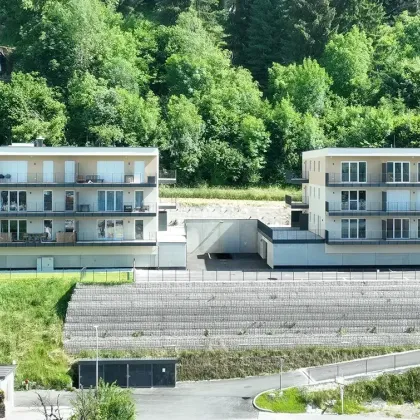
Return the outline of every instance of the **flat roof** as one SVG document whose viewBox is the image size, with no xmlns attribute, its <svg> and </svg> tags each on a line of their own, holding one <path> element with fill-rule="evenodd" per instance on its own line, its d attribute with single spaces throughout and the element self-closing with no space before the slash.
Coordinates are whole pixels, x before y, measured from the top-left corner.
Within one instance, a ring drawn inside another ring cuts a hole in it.
<svg viewBox="0 0 420 420">
<path fill-rule="evenodd" d="M 127 357 L 129 358 L 99 358 L 98 361 L 99 363 L 104 362 L 114 363 L 123 362 L 177 362 L 179 358 L 133 358 Z M 88 364 L 92 363 L 96 363 L 96 358 L 90 359 L 84 358 L 86 359 L 80 359 L 79 358 L 78 363 L 84 363 Z"/>
<path fill-rule="evenodd" d="M 363 156 L 393 157 L 397 156 L 406 157 L 420 157 L 420 148 L 325 148 L 321 149 L 303 152 L 303 158 L 328 157 L 340 157 Z"/>
<path fill-rule="evenodd" d="M 15 371 L 16 367 L 15 365 L 0 365 L 0 380 L 2 380 L 6 378 L 8 376 Z"/>
<path fill-rule="evenodd" d="M 139 155 L 148 156 L 159 156 L 159 150 L 155 147 L 142 148 L 132 147 L 41 147 L 21 146 L 17 147 L 11 146 L 2 146 L 0 149 L 0 160 L 2 156 L 36 156 L 40 155 L 57 156 L 135 156 Z"/>
</svg>

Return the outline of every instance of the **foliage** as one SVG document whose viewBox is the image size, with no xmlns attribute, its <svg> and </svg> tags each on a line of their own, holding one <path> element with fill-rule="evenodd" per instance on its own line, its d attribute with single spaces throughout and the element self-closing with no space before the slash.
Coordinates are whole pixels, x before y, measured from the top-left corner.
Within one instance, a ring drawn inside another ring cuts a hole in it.
<svg viewBox="0 0 420 420">
<path fill-rule="evenodd" d="M 162 164 L 171 169 L 178 169 L 178 180 L 185 185 L 198 184 L 244 186 L 284 183 L 289 174 L 301 171 L 301 151 L 328 146 L 358 146 L 417 145 L 420 96 L 420 18 L 416 0 L 95 0 L 0 0 L 0 45 L 5 46 L 14 73 L 0 75 L 0 144 L 31 141 L 42 134 L 49 145 L 160 146 Z"/>
<path fill-rule="evenodd" d="M 256 399 L 255 404 L 260 408 L 267 409 L 272 411 L 276 413 L 306 413 L 306 406 L 305 401 L 301 394 L 297 388 L 291 388 L 286 390 L 281 393 L 281 395 L 279 391 L 270 391 L 266 393 L 262 394 Z"/>
<path fill-rule="evenodd" d="M 345 414 L 353 414 L 363 411 L 362 403 L 369 402 L 375 399 L 381 399 L 393 404 L 416 403 L 420 401 L 420 369 L 416 368 L 400 374 L 384 374 L 373 380 L 361 380 L 345 386 Z M 321 391 L 309 391 L 301 394 L 307 403 L 323 408 L 326 402 L 332 400 L 340 401 L 339 389 L 338 388 Z M 334 411 L 341 412 L 341 404 L 337 403 L 334 407 Z"/>
<path fill-rule="evenodd" d="M 123 419 L 130 420 L 135 420 L 135 407 L 132 398 L 131 391 L 127 389 L 123 389 L 114 384 L 105 384 L 102 379 L 99 382 L 97 391 L 93 389 L 85 390 L 83 389 L 76 394 L 76 398 L 72 402 L 74 413 L 70 420 L 119 420 Z"/>
</svg>

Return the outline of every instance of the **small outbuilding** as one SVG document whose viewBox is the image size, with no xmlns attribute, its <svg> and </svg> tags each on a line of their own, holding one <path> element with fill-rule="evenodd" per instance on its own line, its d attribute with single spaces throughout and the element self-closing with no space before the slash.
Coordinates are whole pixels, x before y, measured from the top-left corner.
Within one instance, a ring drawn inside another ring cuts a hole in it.
<svg viewBox="0 0 420 420">
<path fill-rule="evenodd" d="M 168 358 L 164 359 L 98 359 L 98 377 L 103 379 L 107 383 L 116 383 L 119 387 L 130 388 L 173 387 L 176 385 L 176 358 Z M 96 386 L 96 359 L 83 359 L 78 362 L 79 388 L 87 388 Z"/>
<path fill-rule="evenodd" d="M 0 391 L 3 391 L 4 395 L 5 414 L 2 409 L 1 398 L 0 401 L 0 418 L 4 418 L 7 413 L 10 413 L 14 406 L 14 381 L 16 365 L 0 365 Z"/>
</svg>

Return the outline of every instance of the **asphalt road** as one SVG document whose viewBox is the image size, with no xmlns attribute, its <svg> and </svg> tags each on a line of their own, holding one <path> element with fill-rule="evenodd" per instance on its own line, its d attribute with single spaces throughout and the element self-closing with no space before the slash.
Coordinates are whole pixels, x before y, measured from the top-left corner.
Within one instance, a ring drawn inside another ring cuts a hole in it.
<svg viewBox="0 0 420 420">
<path fill-rule="evenodd" d="M 233 419 L 238 420 L 279 418 L 275 415 L 263 415 L 255 410 L 252 406 L 252 400 L 259 392 L 280 387 L 280 374 L 240 379 L 213 381 L 189 382 L 179 383 L 176 388 L 134 389 L 133 393 L 139 420 L 214 420 Z M 420 350 L 394 354 L 317 367 L 308 368 L 284 373 L 282 377 L 282 387 L 301 386 L 317 382 L 334 380 L 338 376 L 355 376 L 387 370 L 402 369 L 413 366 L 420 365 Z M 15 403 L 16 407 L 33 407 L 37 397 L 32 390 L 28 392 L 16 392 Z M 63 392 L 60 396 L 60 402 L 62 406 L 68 406 L 75 393 Z M 11 415 L 10 420 L 34 420 L 38 418 L 18 411 L 15 417 Z M 43 391 L 55 400 L 58 392 L 53 391 Z"/>
</svg>

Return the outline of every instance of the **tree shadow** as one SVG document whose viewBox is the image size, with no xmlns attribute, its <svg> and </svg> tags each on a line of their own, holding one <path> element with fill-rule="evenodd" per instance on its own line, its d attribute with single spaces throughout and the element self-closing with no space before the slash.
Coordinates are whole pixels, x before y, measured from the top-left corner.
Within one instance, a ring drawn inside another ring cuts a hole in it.
<svg viewBox="0 0 420 420">
<path fill-rule="evenodd" d="M 68 289 L 66 293 L 62 295 L 62 296 L 57 302 L 55 306 L 55 309 L 56 313 L 62 321 L 64 321 L 66 316 L 68 305 L 69 302 L 74 291 L 76 285 L 74 284 Z"/>
</svg>

